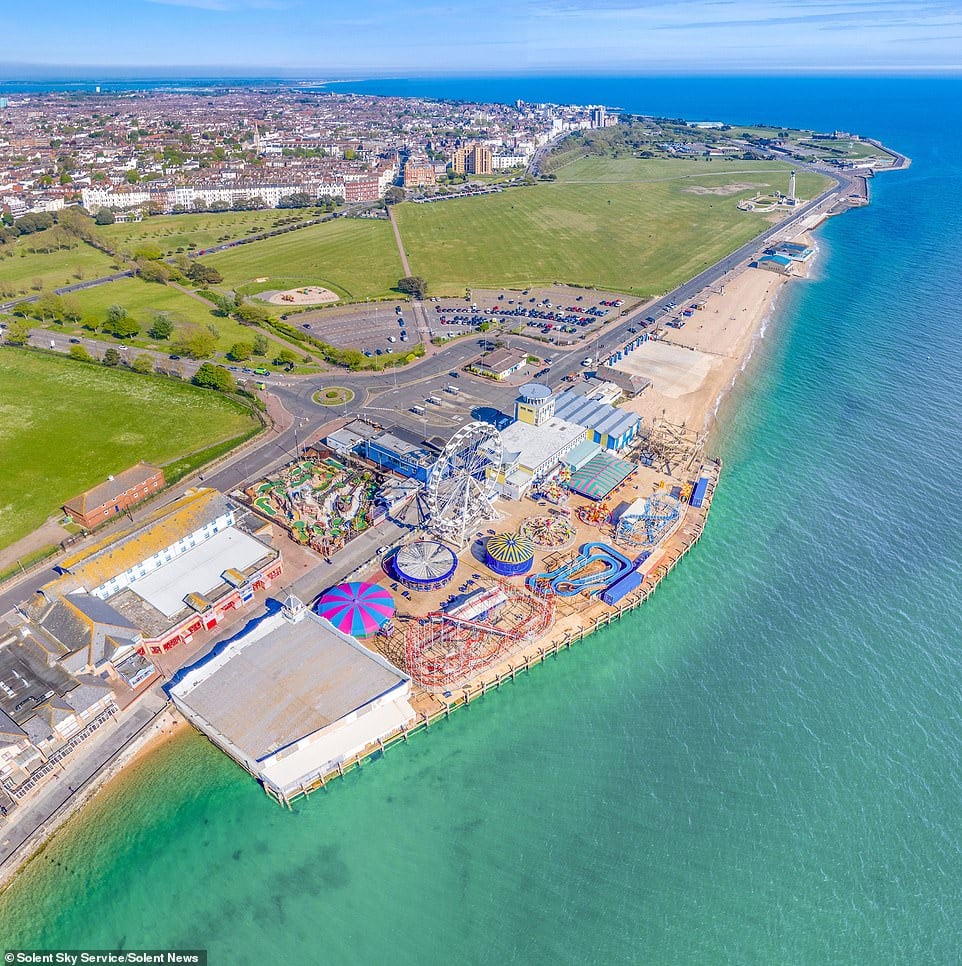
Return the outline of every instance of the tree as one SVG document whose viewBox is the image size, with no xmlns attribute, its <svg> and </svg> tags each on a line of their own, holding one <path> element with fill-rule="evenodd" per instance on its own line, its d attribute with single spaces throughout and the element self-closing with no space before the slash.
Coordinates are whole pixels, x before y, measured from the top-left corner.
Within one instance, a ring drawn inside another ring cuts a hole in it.
<svg viewBox="0 0 962 966">
<path fill-rule="evenodd" d="M 102 362 L 105 367 L 115 367 L 120 364 L 121 358 L 119 351 L 113 347 L 109 347 L 104 354 Z"/>
<path fill-rule="evenodd" d="M 92 224 L 92 219 L 82 207 L 76 205 L 61 209 L 57 214 L 57 222 L 63 229 L 76 237 L 89 241 L 93 237 Z"/>
<path fill-rule="evenodd" d="M 231 361 L 240 362 L 249 360 L 254 352 L 254 348 L 253 343 L 243 342 L 237 342 L 232 345 L 228 351 L 227 356 Z"/>
<path fill-rule="evenodd" d="M 76 324 L 79 323 L 83 316 L 83 310 L 80 302 L 75 298 L 71 296 L 66 296 L 62 298 L 63 316 L 66 321 Z"/>
<path fill-rule="evenodd" d="M 34 305 L 34 315 L 45 323 L 50 321 L 63 322 L 64 318 L 64 306 L 63 299 L 59 296 L 50 292 L 43 294 L 39 297 Z"/>
<path fill-rule="evenodd" d="M 114 224 L 116 220 L 114 213 L 108 208 L 101 208 L 96 214 L 94 220 L 96 225 L 102 226 Z"/>
<path fill-rule="evenodd" d="M 171 345 L 175 352 L 184 356 L 195 359 L 208 358 L 214 354 L 216 347 L 216 338 L 205 326 L 192 325 L 181 330 L 178 339 Z"/>
<path fill-rule="evenodd" d="M 215 268 L 205 265 L 197 260 L 193 260 L 185 274 L 194 283 L 200 285 L 217 284 L 223 281 L 221 273 Z"/>
<path fill-rule="evenodd" d="M 254 325 L 263 324 L 269 321 L 271 317 L 269 312 L 266 308 L 249 303 L 244 303 L 236 308 L 235 314 L 239 321 L 247 325 Z"/>
<path fill-rule="evenodd" d="M 275 354 L 273 361 L 274 365 L 292 364 L 297 361 L 297 354 L 289 348 L 283 348 Z"/>
<path fill-rule="evenodd" d="M 216 390 L 221 392 L 230 393 L 236 391 L 236 382 L 231 374 L 225 367 L 204 362 L 198 369 L 192 380 L 195 385 Z"/>
<path fill-rule="evenodd" d="M 53 226 L 54 221 L 52 213 L 46 212 L 38 212 L 36 213 L 29 213 L 17 219 L 14 224 L 21 234 L 30 234 L 48 229 Z"/>
<path fill-rule="evenodd" d="M 256 356 L 266 356 L 269 349 L 269 343 L 267 337 L 263 334 L 259 333 L 254 335 L 253 348 L 253 354 Z"/>
<path fill-rule="evenodd" d="M 236 306 L 235 300 L 228 295 L 223 295 L 211 292 L 209 298 L 215 306 L 215 314 L 224 317 L 229 316 L 234 310 Z"/>
<path fill-rule="evenodd" d="M 166 284 L 170 277 L 170 270 L 164 262 L 143 260 L 138 262 L 140 277 L 145 281 Z"/>
<path fill-rule="evenodd" d="M 68 352 L 69 357 L 77 361 L 90 362 L 94 361 L 93 357 L 83 345 L 71 345 Z"/>
<path fill-rule="evenodd" d="M 144 374 L 150 374 L 153 370 L 153 359 L 148 353 L 142 353 L 135 358 L 130 367 L 136 372 Z"/>
<path fill-rule="evenodd" d="M 172 322 L 167 314 L 161 312 L 156 315 L 148 333 L 152 338 L 159 340 L 164 340 L 169 339 L 173 332 L 174 327 Z"/>
<path fill-rule="evenodd" d="M 30 332 L 29 325 L 24 321 L 17 320 L 10 323 L 5 330 L 6 334 L 6 341 L 11 345 L 19 346 L 26 345 L 29 340 Z"/>
<path fill-rule="evenodd" d="M 385 191 L 384 200 L 386 204 L 391 205 L 404 201 L 405 195 L 404 189 L 396 186 L 391 186 Z"/>
<path fill-rule="evenodd" d="M 133 317 L 129 315 L 124 307 L 117 305 L 112 305 L 108 310 L 107 318 L 102 327 L 103 331 L 120 339 L 129 338 L 139 334 L 140 326 Z"/>
<path fill-rule="evenodd" d="M 428 287 L 426 282 L 423 277 L 417 276 L 407 276 L 400 279 L 397 284 L 398 290 L 411 295 L 417 299 L 423 299 L 427 292 Z"/>
<path fill-rule="evenodd" d="M 301 208 L 310 207 L 314 202 L 312 198 L 309 194 L 302 192 L 296 192 L 289 195 L 283 196 L 278 199 L 277 208 L 281 209 L 288 208 Z"/>
</svg>

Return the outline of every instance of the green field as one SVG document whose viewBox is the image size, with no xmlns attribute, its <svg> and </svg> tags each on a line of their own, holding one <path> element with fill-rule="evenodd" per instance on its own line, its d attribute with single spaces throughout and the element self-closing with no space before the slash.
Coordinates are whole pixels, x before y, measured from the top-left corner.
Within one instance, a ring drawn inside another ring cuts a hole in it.
<svg viewBox="0 0 962 966">
<path fill-rule="evenodd" d="M 163 463 L 249 432 L 257 424 L 249 413 L 223 396 L 180 383 L 3 347 L 0 351 L 0 529 L 0 546 L 6 546 L 38 527 L 68 499 L 141 460 Z"/>
<path fill-rule="evenodd" d="M 461 294 L 465 287 L 527 286 L 561 281 L 645 296 L 661 294 L 693 276 L 763 231 L 771 222 L 762 214 L 738 211 L 737 202 L 760 192 L 787 190 L 790 165 L 768 162 L 691 161 L 587 158 L 559 169 L 557 182 L 507 190 L 502 194 L 422 205 L 404 204 L 394 209 L 413 274 L 424 275 L 433 294 Z M 801 198 L 811 197 L 830 183 L 823 176 L 799 172 L 796 191 Z"/>
<path fill-rule="evenodd" d="M 218 269 L 224 275 L 224 287 L 254 291 L 269 288 L 284 289 L 306 285 L 320 285 L 335 291 L 345 300 L 353 301 L 389 295 L 403 273 L 391 226 L 387 221 L 367 219 L 337 219 L 333 221 L 207 256 L 203 262 Z M 255 278 L 268 278 L 267 283 L 256 283 Z"/>
<path fill-rule="evenodd" d="M 216 317 L 206 303 L 172 287 L 143 281 L 138 278 L 129 278 L 101 285 L 72 294 L 68 297 L 79 304 L 84 312 L 103 319 L 109 307 L 114 304 L 122 305 L 141 326 L 141 333 L 136 337 L 122 340 L 128 345 L 164 349 L 170 342 L 158 343 L 146 333 L 158 312 L 167 312 L 175 325 L 214 325 L 219 334 L 217 346 L 219 351 L 225 352 L 235 343 L 241 341 L 251 342 L 256 330 L 242 325 L 231 317 Z M 115 345 L 118 340 L 108 335 L 83 331 L 79 326 L 48 324 L 46 328 L 57 331 L 64 331 L 101 339 Z M 271 345 L 277 348 L 282 347 L 274 339 L 270 339 Z"/>
<path fill-rule="evenodd" d="M 291 219 L 298 221 L 308 218 L 304 212 L 270 209 L 254 211 L 151 216 L 140 221 L 96 227 L 97 236 L 111 249 L 133 251 L 143 242 L 155 242 L 165 254 L 172 255 L 179 249 L 187 250 L 192 245 L 197 249 L 205 249 L 226 241 L 269 230 Z"/>
<path fill-rule="evenodd" d="M 51 232 L 47 231 L 19 237 L 13 244 L 0 246 L 0 294 L 6 292 L 11 297 L 36 293 L 40 289 L 50 289 L 109 274 L 115 271 L 112 259 L 97 249 L 76 239 L 72 239 L 72 247 L 46 252 L 33 250 L 43 246 Z"/>
</svg>

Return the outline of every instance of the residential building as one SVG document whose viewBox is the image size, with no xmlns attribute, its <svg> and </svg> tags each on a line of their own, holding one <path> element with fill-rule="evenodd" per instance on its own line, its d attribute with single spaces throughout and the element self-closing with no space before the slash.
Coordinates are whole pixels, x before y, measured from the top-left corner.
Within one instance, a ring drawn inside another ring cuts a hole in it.
<svg viewBox="0 0 962 966">
<path fill-rule="evenodd" d="M 115 476 L 111 476 L 104 482 L 67 502 L 63 507 L 65 514 L 69 516 L 78 524 L 88 529 L 93 528 L 160 491 L 165 485 L 163 470 L 144 461 Z"/>
<path fill-rule="evenodd" d="M 492 156 L 492 152 L 490 148 L 485 145 L 480 144 L 476 144 L 468 152 L 466 158 L 466 163 L 467 173 L 478 175 L 489 175 L 493 173 Z"/>
<path fill-rule="evenodd" d="M 432 185 L 437 183 L 437 176 L 433 164 L 425 160 L 410 160 L 405 163 L 403 179 L 405 188 Z"/>
</svg>

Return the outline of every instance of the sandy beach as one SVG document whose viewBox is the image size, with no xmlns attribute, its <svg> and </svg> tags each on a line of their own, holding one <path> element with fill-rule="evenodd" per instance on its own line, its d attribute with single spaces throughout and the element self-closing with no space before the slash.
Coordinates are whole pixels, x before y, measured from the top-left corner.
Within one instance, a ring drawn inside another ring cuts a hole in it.
<svg viewBox="0 0 962 966">
<path fill-rule="evenodd" d="M 662 417 L 700 433 L 709 429 L 718 404 L 749 356 L 763 326 L 787 278 L 764 270 L 747 268 L 707 296 L 703 309 L 695 312 L 681 329 L 666 328 L 659 339 L 643 344 L 617 367 L 650 380 L 652 385 L 639 396 L 622 404 L 624 408 L 636 412 L 646 420 Z"/>
<path fill-rule="evenodd" d="M 700 435 L 710 429 L 717 411 L 752 352 L 782 288 L 789 278 L 748 266 L 701 296 L 705 306 L 692 314 L 682 329 L 664 328 L 657 339 L 647 342 L 628 356 L 622 368 L 652 381 L 647 391 L 620 405 L 641 415 L 646 422 L 663 417 Z M 0 889 L 5 886 L 31 854 L 103 787 L 124 777 L 120 773 L 134 761 L 141 761 L 188 729 L 188 723 L 170 706 L 100 774 L 66 803 L 50 823 L 38 830 L 20 850 L 19 864 L 0 871 Z M 584 633 L 604 618 L 609 608 L 594 599 L 584 602 L 579 599 L 559 600 L 553 625 L 542 638 L 510 652 L 471 681 L 471 687 L 487 686 L 524 665 L 548 643 Z M 642 567 L 648 593 L 699 537 L 708 512 L 687 507 L 678 529 L 660 545 Z M 701 464 L 701 457 L 690 467 L 679 467 L 670 474 L 663 468 L 641 466 L 610 498 L 611 507 L 660 491 L 669 491 L 688 480 Z M 532 513 L 545 513 L 528 500 L 514 503 L 501 502 L 502 519 L 491 525 L 500 530 L 517 529 Z M 579 497 L 568 502 L 577 531 L 574 546 L 586 540 L 611 540 L 610 525 L 588 525 L 576 519 L 576 508 L 589 502 Z M 466 581 L 472 572 L 485 569 L 470 547 L 460 554 L 456 581 Z M 415 708 L 422 714 L 432 714 L 451 701 L 416 689 Z M 402 640 L 374 641 L 367 642 L 393 661 L 403 660 Z M 440 605 L 441 591 L 436 602 L 426 593 L 407 604 L 398 602 L 399 614 L 414 607 L 421 613 Z M 383 579 L 379 566 L 373 562 L 363 577 L 373 580 Z M 548 550 L 539 552 L 533 572 L 554 552 Z"/>
</svg>

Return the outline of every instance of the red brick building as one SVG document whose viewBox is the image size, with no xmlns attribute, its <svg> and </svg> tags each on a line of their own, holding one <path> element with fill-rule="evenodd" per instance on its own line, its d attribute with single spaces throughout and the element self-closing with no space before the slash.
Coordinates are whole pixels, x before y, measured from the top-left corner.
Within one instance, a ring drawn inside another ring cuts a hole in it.
<svg viewBox="0 0 962 966">
<path fill-rule="evenodd" d="M 161 490 L 165 483 L 163 470 L 147 463 L 142 462 L 89 490 L 65 504 L 63 509 L 76 523 L 88 529 L 93 528 Z"/>
</svg>

